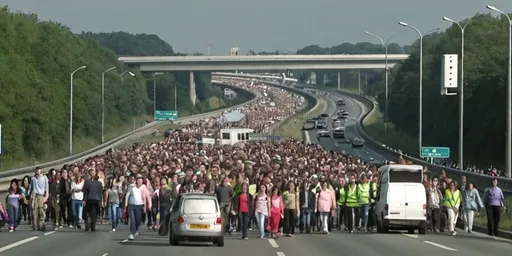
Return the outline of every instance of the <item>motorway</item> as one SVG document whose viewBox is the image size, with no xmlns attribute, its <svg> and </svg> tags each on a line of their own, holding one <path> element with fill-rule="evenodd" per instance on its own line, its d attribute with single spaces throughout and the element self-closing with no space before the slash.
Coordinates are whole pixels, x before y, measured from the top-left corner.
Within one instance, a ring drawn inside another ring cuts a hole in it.
<svg viewBox="0 0 512 256">
<path fill-rule="evenodd" d="M 5 256 L 30 255 L 45 256 L 61 255 L 80 256 L 107 256 L 142 255 L 176 255 L 221 256 L 233 255 L 256 256 L 268 255 L 287 256 L 334 255 L 340 254 L 376 256 L 389 255 L 397 256 L 402 255 L 413 255 L 420 252 L 425 255 L 434 255 L 438 256 L 459 254 L 466 256 L 478 256 L 487 254 L 506 255 L 510 252 L 512 242 L 505 240 L 498 240 L 480 234 L 468 235 L 460 233 L 455 237 L 444 234 L 429 234 L 425 236 L 396 233 L 383 234 L 371 233 L 357 233 L 352 234 L 335 231 L 329 235 L 309 234 L 298 234 L 292 238 L 286 237 L 275 239 L 260 239 L 254 231 L 249 232 L 249 240 L 242 240 L 239 233 L 234 233 L 230 236 L 226 235 L 225 246 L 221 248 L 208 243 L 185 243 L 178 246 L 169 246 L 168 237 L 161 237 L 155 232 L 141 229 L 141 234 L 132 241 L 127 241 L 128 227 L 123 224 L 116 232 L 109 232 L 109 225 L 100 225 L 94 233 L 65 228 L 47 232 L 27 231 L 28 225 L 24 225 L 15 233 L 0 232 L 0 255 Z"/>
</svg>

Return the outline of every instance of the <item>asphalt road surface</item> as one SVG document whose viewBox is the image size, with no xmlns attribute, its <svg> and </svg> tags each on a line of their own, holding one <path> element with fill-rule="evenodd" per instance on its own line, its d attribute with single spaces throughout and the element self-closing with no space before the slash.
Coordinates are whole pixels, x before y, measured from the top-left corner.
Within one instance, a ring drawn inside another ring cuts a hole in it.
<svg viewBox="0 0 512 256">
<path fill-rule="evenodd" d="M 18 231 L 11 233 L 4 231 L 0 233 L 0 255 L 5 256 L 31 255 L 44 256 L 60 255 L 65 256 L 114 256 L 137 255 L 143 256 L 156 255 L 211 256 L 224 256 L 233 255 L 256 256 L 270 255 L 285 256 L 338 255 L 359 255 L 374 256 L 391 255 L 396 256 L 405 255 L 409 256 L 415 254 L 440 256 L 457 254 L 467 256 L 496 255 L 509 255 L 512 244 L 510 241 L 500 240 L 479 234 L 459 234 L 454 237 L 443 234 L 411 235 L 400 233 L 379 234 L 375 233 L 357 233 L 351 234 L 339 231 L 335 231 L 329 235 L 311 234 L 298 234 L 293 237 L 284 237 L 277 239 L 259 239 L 255 231 L 250 231 L 248 240 L 242 240 L 240 234 L 234 233 L 230 236 L 226 235 L 225 247 L 218 247 L 208 243 L 187 243 L 177 246 L 169 245 L 167 237 L 162 237 L 153 231 L 141 230 L 141 234 L 132 241 L 127 241 L 128 229 L 124 224 L 115 232 L 109 232 L 109 225 L 100 225 L 94 233 L 65 228 L 49 232 L 29 231 L 28 225 L 22 225 Z"/>
</svg>

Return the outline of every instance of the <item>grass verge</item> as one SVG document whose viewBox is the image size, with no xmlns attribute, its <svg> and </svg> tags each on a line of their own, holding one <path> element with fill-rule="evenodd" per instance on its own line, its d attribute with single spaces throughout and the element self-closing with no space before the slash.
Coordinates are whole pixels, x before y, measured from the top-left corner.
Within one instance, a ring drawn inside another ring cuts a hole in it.
<svg viewBox="0 0 512 256">
<path fill-rule="evenodd" d="M 499 228 L 503 230 L 510 231 L 512 231 L 512 213 L 511 209 L 512 205 L 512 197 L 507 197 L 504 202 L 506 207 L 506 211 L 502 214 Z M 487 225 L 487 215 L 485 210 L 484 209 L 478 214 L 480 215 L 475 215 L 474 224 L 477 225 L 486 227 Z"/>
<path fill-rule="evenodd" d="M 293 117 L 289 119 L 281 124 L 274 130 L 274 134 L 285 137 L 291 137 L 302 141 L 302 127 L 305 121 L 316 116 L 320 115 L 327 107 L 327 103 L 323 99 L 319 99 L 317 105 L 312 108 L 312 109 L 301 114 L 301 113 L 297 114 Z"/>
</svg>

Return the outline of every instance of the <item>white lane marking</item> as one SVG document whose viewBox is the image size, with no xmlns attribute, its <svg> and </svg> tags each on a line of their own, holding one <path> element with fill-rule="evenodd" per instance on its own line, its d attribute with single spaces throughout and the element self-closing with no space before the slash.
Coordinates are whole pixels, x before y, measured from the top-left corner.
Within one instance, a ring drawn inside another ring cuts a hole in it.
<svg viewBox="0 0 512 256">
<path fill-rule="evenodd" d="M 284 252 L 276 252 L 278 256 L 285 256 Z"/>
<path fill-rule="evenodd" d="M 306 144 L 307 143 L 311 143 L 311 139 L 308 131 L 304 131 L 305 135 Z"/>
<path fill-rule="evenodd" d="M 57 231 L 51 231 L 43 234 L 46 235 L 44 236 L 50 235 L 56 232 Z"/>
<path fill-rule="evenodd" d="M 402 233 L 402 235 L 407 237 L 414 238 L 418 238 L 418 235 L 412 234 L 408 234 Z"/>
<path fill-rule="evenodd" d="M 450 251 L 457 251 L 457 249 L 456 249 L 442 245 L 434 242 L 428 241 L 423 241 L 424 243 L 432 245 L 437 247 L 443 249 Z"/>
<path fill-rule="evenodd" d="M 107 256 L 109 254 L 107 253 L 106 253 L 101 256 Z"/>
<path fill-rule="evenodd" d="M 268 239 L 269 242 L 273 248 L 279 248 L 279 246 L 275 240 L 273 239 Z"/>
<path fill-rule="evenodd" d="M 126 239 L 121 242 L 122 243 L 127 242 L 129 240 L 127 239 Z"/>
<path fill-rule="evenodd" d="M 0 248 L 0 252 L 6 251 L 8 250 L 24 244 L 32 241 L 39 238 L 39 236 L 33 236 L 19 241 L 5 246 Z"/>
</svg>

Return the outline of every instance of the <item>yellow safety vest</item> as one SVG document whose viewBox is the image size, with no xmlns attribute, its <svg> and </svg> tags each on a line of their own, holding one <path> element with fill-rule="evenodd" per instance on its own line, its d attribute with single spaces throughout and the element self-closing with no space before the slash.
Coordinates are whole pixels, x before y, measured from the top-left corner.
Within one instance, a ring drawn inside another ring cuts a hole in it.
<svg viewBox="0 0 512 256">
<path fill-rule="evenodd" d="M 370 200 L 371 203 L 375 203 L 375 199 L 372 198 L 376 198 L 377 190 L 377 184 L 375 183 L 370 183 L 372 188 L 372 193 L 371 197 L 372 197 Z"/>
<path fill-rule="evenodd" d="M 445 194 L 443 201 L 443 206 L 449 208 L 459 208 L 459 207 L 461 203 L 461 195 L 459 190 L 456 190 L 452 195 L 452 191 L 451 193 L 450 189 L 446 189 Z"/>
<path fill-rule="evenodd" d="M 369 195 L 370 186 L 369 183 L 365 183 L 367 184 L 359 184 L 357 188 L 359 191 L 358 196 L 358 200 L 359 204 L 369 204 L 370 193 Z"/>
<path fill-rule="evenodd" d="M 347 187 L 340 187 L 339 190 L 339 194 L 340 196 L 337 202 L 338 207 L 339 206 L 342 206 L 344 204 L 345 196 L 345 188 Z"/>
<path fill-rule="evenodd" d="M 354 208 L 354 207 L 358 207 L 357 189 L 357 186 L 354 187 L 354 189 L 350 188 L 350 186 L 349 184 L 348 191 L 348 192 L 346 196 L 347 200 L 346 201 L 346 206 Z"/>
</svg>

